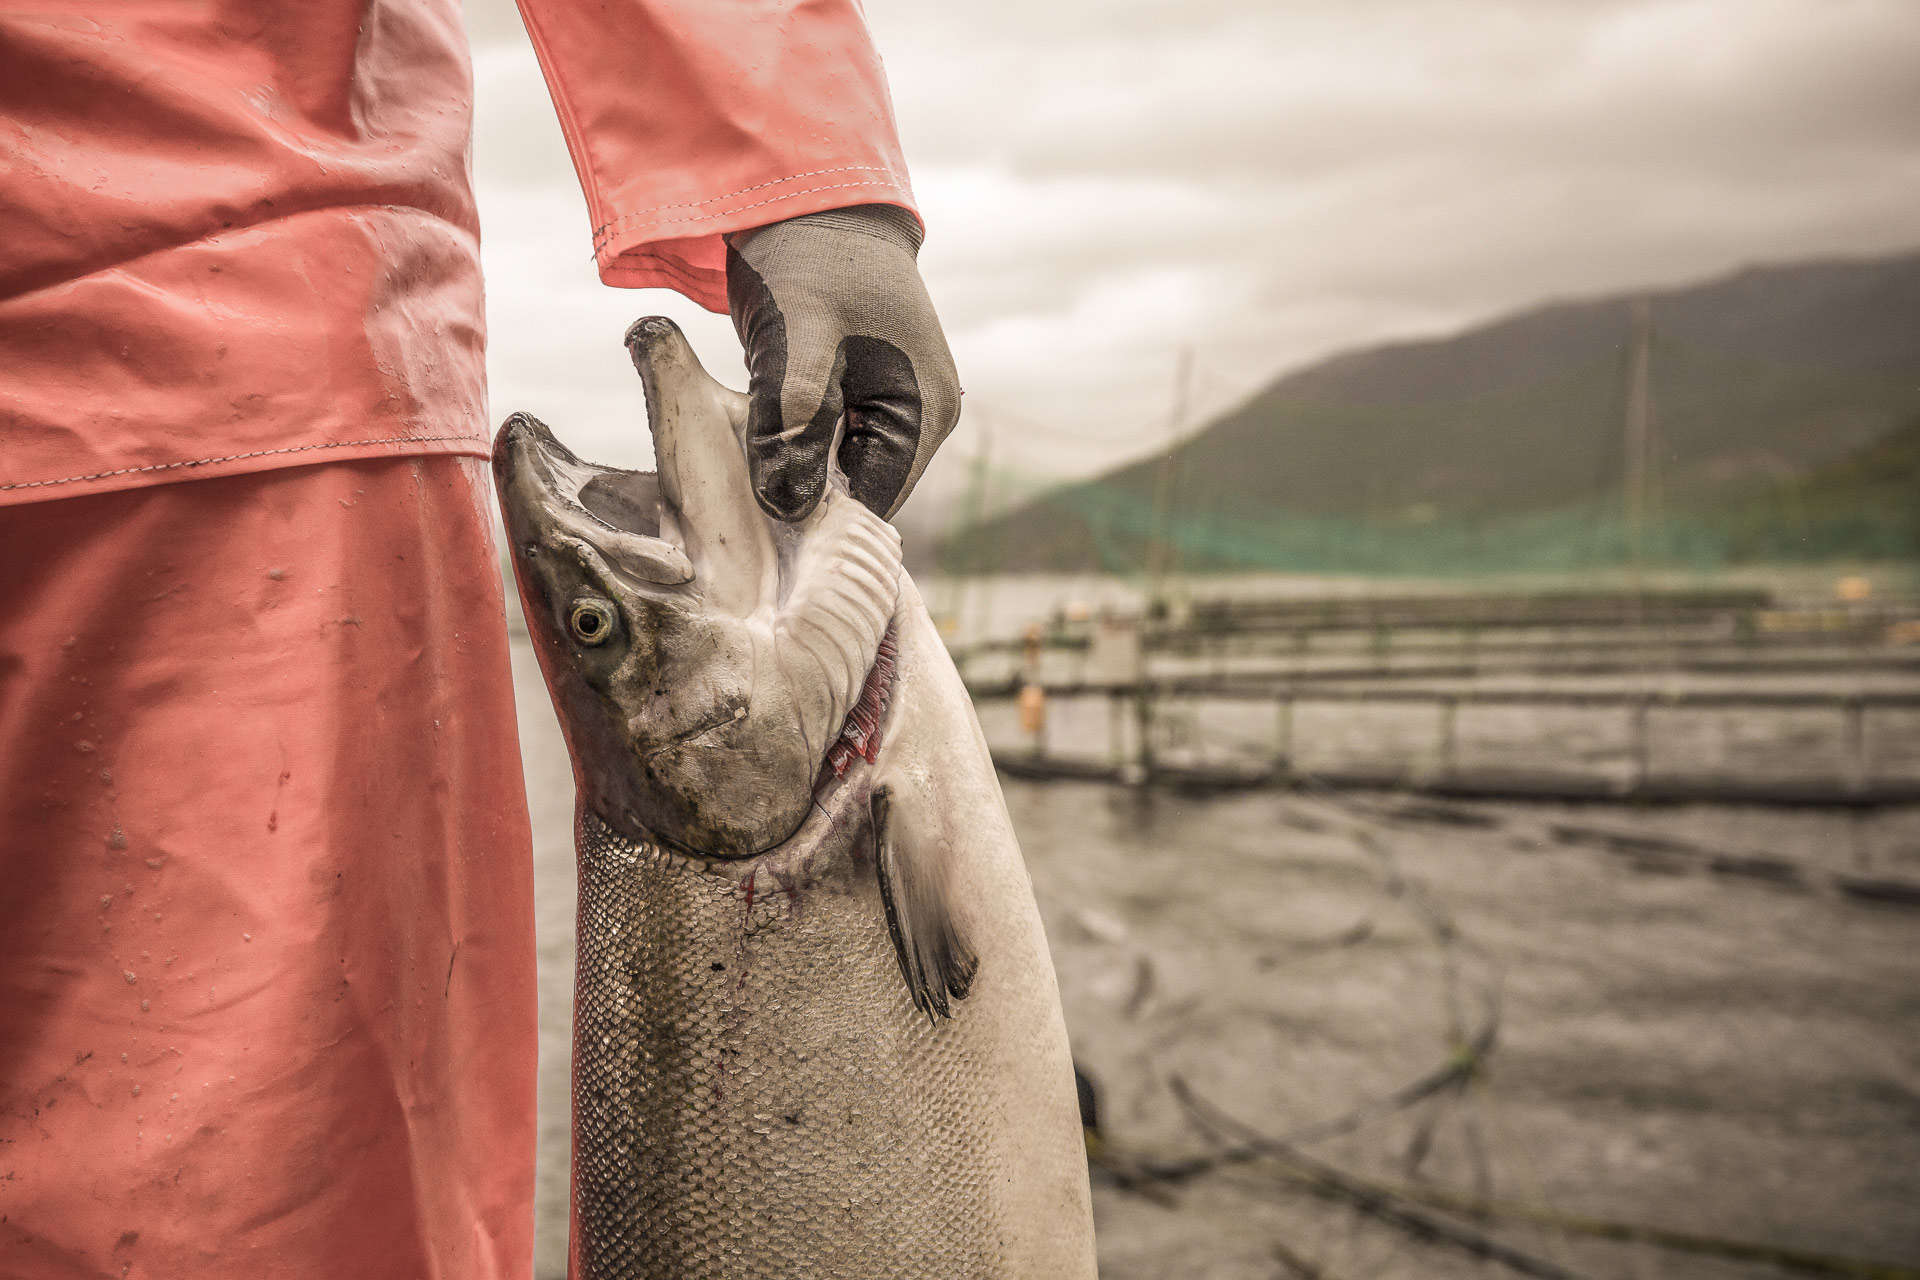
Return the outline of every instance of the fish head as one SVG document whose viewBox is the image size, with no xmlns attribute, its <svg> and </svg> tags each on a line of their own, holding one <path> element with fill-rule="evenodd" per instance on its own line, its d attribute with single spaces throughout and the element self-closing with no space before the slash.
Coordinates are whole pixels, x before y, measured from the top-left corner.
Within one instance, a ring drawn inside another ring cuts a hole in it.
<svg viewBox="0 0 1920 1280">
<path fill-rule="evenodd" d="M 519 412 L 508 418 L 495 439 L 493 467 L 523 611 L 573 763 L 579 802 L 617 832 L 709 857 L 745 858 L 780 844 L 806 819 L 824 759 L 861 690 L 896 603 L 900 542 L 891 527 L 836 486 L 806 520 L 790 526 L 765 515 L 754 498 L 743 444 L 748 399 L 710 378 L 673 322 L 655 316 L 632 325 L 625 340 L 644 384 L 658 470 L 641 473 L 580 460 L 539 420 Z"/>
</svg>

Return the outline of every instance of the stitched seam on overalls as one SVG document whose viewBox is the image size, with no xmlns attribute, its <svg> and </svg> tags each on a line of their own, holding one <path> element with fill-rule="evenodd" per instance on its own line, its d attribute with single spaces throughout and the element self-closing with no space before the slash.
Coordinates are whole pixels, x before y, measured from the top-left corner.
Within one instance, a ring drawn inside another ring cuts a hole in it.
<svg viewBox="0 0 1920 1280">
<path fill-rule="evenodd" d="M 246 452 L 223 456 L 133 467 L 46 480 L 0 484 L 0 491 L 27 489 L 189 467 L 209 465 L 268 456 L 368 445 L 457 441 L 483 442 L 480 437 L 461 435 L 406 436 L 323 443 Z"/>
</svg>

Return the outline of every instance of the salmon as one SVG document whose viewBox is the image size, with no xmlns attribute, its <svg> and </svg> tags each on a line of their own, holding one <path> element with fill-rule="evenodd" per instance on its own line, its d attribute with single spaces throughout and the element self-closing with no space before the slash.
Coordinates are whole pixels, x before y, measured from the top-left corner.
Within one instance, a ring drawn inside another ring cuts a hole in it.
<svg viewBox="0 0 1920 1280">
<path fill-rule="evenodd" d="M 790 526 L 764 515 L 753 497 L 742 443 L 747 399 L 711 379 L 672 322 L 650 317 L 625 338 L 645 387 L 658 472 L 625 471 L 582 462 L 533 417 L 513 415 L 497 435 L 493 463 L 522 604 L 575 771 L 579 888 L 574 1043 L 571 1274 L 577 1280 L 737 1277 L 1011 1277 L 1068 1280 L 1095 1276 L 1090 1198 L 1075 1084 L 1055 978 L 1031 885 L 971 703 L 901 559 L 897 533 L 837 485 L 806 520 Z"/>
</svg>

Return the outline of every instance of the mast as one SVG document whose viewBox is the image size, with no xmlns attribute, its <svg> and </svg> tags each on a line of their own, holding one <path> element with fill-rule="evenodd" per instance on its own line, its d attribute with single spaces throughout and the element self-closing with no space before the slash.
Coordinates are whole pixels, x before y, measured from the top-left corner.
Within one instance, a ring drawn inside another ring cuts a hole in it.
<svg viewBox="0 0 1920 1280">
<path fill-rule="evenodd" d="M 1169 448 L 1157 472 L 1151 537 L 1148 552 L 1148 618 L 1165 618 L 1168 613 L 1167 584 L 1170 574 L 1177 572 L 1177 553 L 1170 538 L 1181 438 L 1188 410 L 1195 354 L 1190 344 L 1180 348 L 1176 359 Z"/>
<path fill-rule="evenodd" d="M 979 422 L 979 445 L 971 464 L 967 498 L 969 535 L 967 551 L 967 570 L 969 587 L 978 586 L 973 596 L 978 624 L 973 634 L 977 642 L 987 640 L 992 621 L 991 606 L 993 576 L 998 570 L 996 548 L 989 545 L 989 536 L 986 526 L 991 479 L 990 466 L 992 435 L 989 417 L 982 411 Z M 984 582 L 974 583 L 975 578 L 985 578 Z"/>
<path fill-rule="evenodd" d="M 1633 302 L 1630 313 L 1629 385 L 1624 427 L 1624 506 L 1630 590 L 1637 598 L 1641 592 L 1652 467 L 1651 367 L 1652 349 L 1651 306 L 1644 297 Z"/>
</svg>

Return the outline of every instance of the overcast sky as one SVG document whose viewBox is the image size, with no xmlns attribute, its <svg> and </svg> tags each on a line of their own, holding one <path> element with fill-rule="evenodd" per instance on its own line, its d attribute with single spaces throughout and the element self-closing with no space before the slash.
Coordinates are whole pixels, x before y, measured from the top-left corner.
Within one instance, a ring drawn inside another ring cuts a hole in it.
<svg viewBox="0 0 1920 1280">
<path fill-rule="evenodd" d="M 1229 406 L 1280 373 L 1346 346 L 1443 332 L 1545 299 L 1689 282 L 1754 262 L 1895 251 L 1920 245 L 1920 0 L 1023 0 L 867 0 L 929 236 L 921 260 L 967 388 L 967 419 L 924 486 L 929 500 L 955 492 L 983 425 L 992 431 L 994 462 L 1034 478 L 1085 473 L 1165 445 L 1177 348 L 1194 347 L 1196 419 Z M 479 98 L 475 145 L 488 289 L 493 417 L 525 407 L 590 456 L 630 466 L 647 463 L 642 400 L 618 338 L 629 320 L 656 311 L 683 321 L 711 370 L 736 387 L 745 379 L 729 324 L 668 293 L 604 289 L 590 263 L 587 217 L 541 77 L 509 0 L 468 0 Z"/>
</svg>

